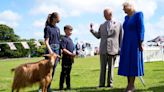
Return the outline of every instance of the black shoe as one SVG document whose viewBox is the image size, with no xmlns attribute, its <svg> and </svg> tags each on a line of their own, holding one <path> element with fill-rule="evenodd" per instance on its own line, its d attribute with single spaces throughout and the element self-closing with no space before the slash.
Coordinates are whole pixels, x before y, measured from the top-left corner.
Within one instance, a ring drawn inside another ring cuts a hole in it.
<svg viewBox="0 0 164 92">
<path fill-rule="evenodd" d="M 63 86 L 61 86 L 60 85 L 59 90 L 63 90 Z"/>
<path fill-rule="evenodd" d="M 68 90 L 71 90 L 71 88 L 69 87 L 65 88 Z"/>
<path fill-rule="evenodd" d="M 113 88 L 113 85 L 107 85 L 108 88 Z"/>
<path fill-rule="evenodd" d="M 68 85 L 66 89 L 69 90 L 72 88 L 69 86 Z"/>
<path fill-rule="evenodd" d="M 98 86 L 98 88 L 104 88 L 106 86 Z"/>
</svg>

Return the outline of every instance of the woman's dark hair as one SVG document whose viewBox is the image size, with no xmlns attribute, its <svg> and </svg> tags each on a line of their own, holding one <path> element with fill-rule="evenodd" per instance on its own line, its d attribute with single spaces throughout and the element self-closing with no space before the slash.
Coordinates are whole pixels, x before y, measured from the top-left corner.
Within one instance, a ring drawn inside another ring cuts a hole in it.
<svg viewBox="0 0 164 92">
<path fill-rule="evenodd" d="M 53 12 L 50 17 L 50 25 L 52 23 L 53 19 L 53 18 L 57 18 L 59 16 L 57 12 Z"/>
<path fill-rule="evenodd" d="M 50 24 L 50 20 L 51 14 L 49 14 L 46 21 L 45 26 L 49 25 Z"/>
</svg>

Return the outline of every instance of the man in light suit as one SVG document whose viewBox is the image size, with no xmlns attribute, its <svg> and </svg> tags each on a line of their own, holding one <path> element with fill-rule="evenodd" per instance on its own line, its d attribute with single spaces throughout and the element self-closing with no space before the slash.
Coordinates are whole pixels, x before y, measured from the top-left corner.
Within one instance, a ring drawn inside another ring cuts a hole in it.
<svg viewBox="0 0 164 92">
<path fill-rule="evenodd" d="M 96 38 L 100 39 L 101 37 L 100 46 L 100 51 L 99 49 L 100 57 L 100 74 L 99 87 L 105 87 L 106 70 L 106 66 L 108 65 L 108 70 L 107 87 L 108 87 L 112 88 L 113 86 L 113 80 L 114 64 L 116 57 L 119 53 L 122 37 L 122 27 L 120 23 L 116 21 L 112 20 L 112 13 L 111 9 L 108 9 L 108 8 L 104 10 L 104 17 L 106 20 L 104 23 L 100 25 L 99 30 L 98 32 L 95 32 L 92 27 L 94 25 L 90 24 L 91 29 L 90 27 L 91 34 L 92 33 Z"/>
</svg>

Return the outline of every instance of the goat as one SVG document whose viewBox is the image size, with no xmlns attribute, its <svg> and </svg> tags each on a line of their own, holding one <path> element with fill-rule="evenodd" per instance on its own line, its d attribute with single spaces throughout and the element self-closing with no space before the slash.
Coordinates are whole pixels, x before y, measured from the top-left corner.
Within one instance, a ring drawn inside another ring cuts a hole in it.
<svg viewBox="0 0 164 92">
<path fill-rule="evenodd" d="M 46 54 L 43 56 L 50 58 L 48 59 L 44 59 L 37 62 L 30 63 L 26 63 L 18 66 L 18 67 L 11 69 L 11 71 L 15 73 L 12 86 L 12 92 L 14 92 L 16 89 L 16 92 L 20 92 L 18 91 L 22 88 L 24 88 L 28 86 L 32 86 L 32 84 L 36 83 L 40 83 L 40 87 L 42 88 L 42 92 L 47 92 L 47 88 L 50 83 L 51 83 L 52 79 L 51 73 L 57 57 L 61 57 L 60 56 L 54 53 L 50 54 Z"/>
</svg>

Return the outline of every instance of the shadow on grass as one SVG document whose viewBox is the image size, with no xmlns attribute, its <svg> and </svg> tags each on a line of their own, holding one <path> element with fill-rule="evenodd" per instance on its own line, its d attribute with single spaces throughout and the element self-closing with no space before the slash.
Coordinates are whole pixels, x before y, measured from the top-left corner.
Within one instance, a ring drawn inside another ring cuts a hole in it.
<svg viewBox="0 0 164 92">
<path fill-rule="evenodd" d="M 64 91 L 68 92 L 72 92 L 70 91 L 77 92 L 124 92 L 124 89 L 122 88 L 114 88 L 112 89 L 108 88 L 104 88 L 90 87 L 81 87 L 79 88 L 72 88 L 71 90 L 67 90 L 65 89 L 62 91 L 61 92 L 66 92 Z M 61 91 L 58 89 L 52 89 L 53 91 L 51 92 L 59 92 Z M 36 92 L 39 90 L 34 90 L 32 91 L 33 90 L 27 92 Z"/>
<path fill-rule="evenodd" d="M 109 88 L 104 88 L 90 87 L 84 87 L 80 88 L 75 88 L 71 90 L 75 90 L 77 92 L 125 92 L 125 88 L 111 88 L 113 89 Z M 134 92 L 164 92 L 164 86 L 160 86 L 156 87 L 151 87 L 147 89 L 136 89 L 136 91 Z"/>
<path fill-rule="evenodd" d="M 150 90 L 154 92 L 164 92 L 164 85 L 160 86 L 154 87 L 151 87 L 147 90 Z"/>
<path fill-rule="evenodd" d="M 38 90 L 32 90 L 30 91 L 26 91 L 29 92 L 38 92 Z"/>
<path fill-rule="evenodd" d="M 75 74 L 73 75 L 71 75 L 77 77 L 81 75 Z"/>
<path fill-rule="evenodd" d="M 74 88 L 71 90 L 75 90 L 77 92 L 124 92 L 124 89 L 122 88 L 111 88 L 113 89 L 109 88 L 104 88 L 90 87 L 81 87 L 79 88 Z"/>
<path fill-rule="evenodd" d="M 164 69 L 154 69 L 156 70 L 152 70 L 155 71 L 164 71 Z"/>
<path fill-rule="evenodd" d="M 124 89 L 122 88 L 112 88 L 114 89 L 108 88 L 104 88 L 90 87 L 82 87 L 78 88 L 72 88 L 71 90 L 67 90 L 65 89 L 61 91 L 62 90 L 56 89 L 52 89 L 53 91 L 51 92 L 72 92 L 70 91 L 77 92 L 124 92 Z M 35 90 L 33 91 L 27 91 L 30 92 L 38 92 Z"/>
<path fill-rule="evenodd" d="M 100 71 L 100 69 L 95 69 L 91 70 L 92 72 L 96 71 Z"/>
<path fill-rule="evenodd" d="M 164 81 L 160 81 L 159 83 L 164 83 Z"/>
<path fill-rule="evenodd" d="M 65 90 L 65 89 L 62 91 L 61 92 L 66 92 L 64 91 L 68 92 L 72 92 L 70 91 L 77 92 L 125 92 L 125 88 L 111 88 L 113 89 L 109 88 L 104 88 L 90 87 L 81 87 L 77 88 L 73 88 L 70 90 Z M 163 86 L 151 87 L 147 89 L 136 89 L 136 92 L 164 92 L 164 84 Z M 53 92 L 59 92 L 61 91 L 58 89 L 53 89 L 52 88 Z M 27 91 L 30 92 L 37 92 L 37 90 L 32 90 L 34 91 Z M 4 92 L 2 91 L 6 91 L 4 90 L 0 90 L 0 91 Z"/>
<path fill-rule="evenodd" d="M 0 89 L 0 92 L 5 92 L 7 90 L 5 89 Z"/>
</svg>

